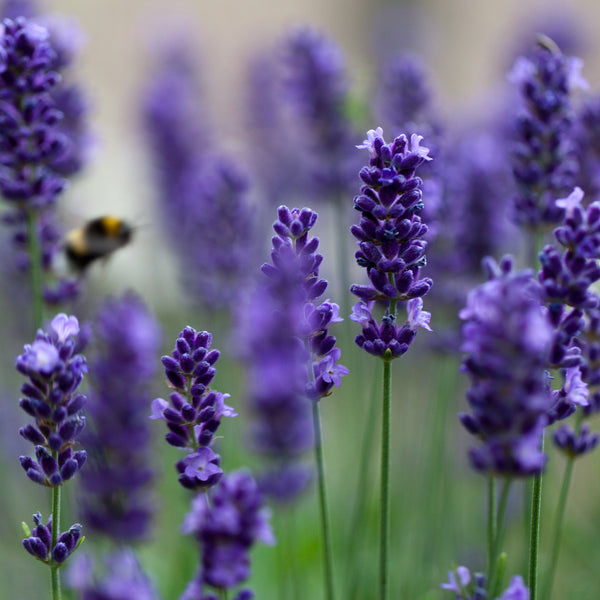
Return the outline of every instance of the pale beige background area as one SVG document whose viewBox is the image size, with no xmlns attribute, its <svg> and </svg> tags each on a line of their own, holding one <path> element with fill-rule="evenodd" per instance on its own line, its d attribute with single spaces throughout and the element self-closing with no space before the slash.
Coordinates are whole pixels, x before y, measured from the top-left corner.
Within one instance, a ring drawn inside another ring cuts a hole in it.
<svg viewBox="0 0 600 600">
<path fill-rule="evenodd" d="M 214 125 L 229 148 L 238 149 L 242 124 L 240 82 L 244 75 L 245 58 L 259 48 L 270 45 L 280 37 L 288 25 L 309 22 L 326 30 L 347 52 L 352 81 L 359 94 L 364 93 L 370 83 L 377 52 L 389 46 L 391 33 L 397 40 L 397 47 L 411 47 L 428 56 L 449 112 L 490 87 L 499 77 L 507 45 L 531 19 L 542 14 L 558 14 L 567 3 L 514 0 L 444 0 L 404 3 L 364 0 L 58 0 L 46 2 L 47 9 L 76 18 L 88 38 L 78 68 L 81 82 L 89 91 L 94 103 L 93 122 L 98 141 L 95 158 L 84 177 L 73 185 L 67 203 L 76 220 L 112 210 L 142 224 L 137 244 L 110 262 L 110 280 L 120 279 L 155 296 L 158 302 L 167 294 L 171 273 L 168 260 L 155 242 L 157 238 L 150 214 L 151 193 L 140 133 L 136 103 L 158 41 L 169 32 L 186 29 L 194 39 L 204 64 L 204 86 Z M 598 0 L 571 0 L 567 6 L 594 43 L 600 29 Z M 597 46 L 586 60 L 585 73 L 595 88 L 600 80 Z M 149 257 L 151 268 L 141 273 L 136 267 Z"/>
</svg>

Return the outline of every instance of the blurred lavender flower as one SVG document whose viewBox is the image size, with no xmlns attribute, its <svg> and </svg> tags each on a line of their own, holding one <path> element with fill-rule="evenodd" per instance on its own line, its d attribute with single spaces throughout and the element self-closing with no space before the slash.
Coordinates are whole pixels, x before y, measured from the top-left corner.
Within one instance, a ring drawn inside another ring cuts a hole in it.
<svg viewBox="0 0 600 600">
<path fill-rule="evenodd" d="M 30 270 L 28 212 L 35 214 L 35 232 L 41 250 L 43 271 L 56 280 L 43 291 L 46 302 L 53 304 L 74 298 L 78 294 L 80 286 L 78 280 L 53 273 L 53 258 L 60 246 L 62 229 L 53 209 L 58 196 L 67 185 L 65 178 L 78 172 L 87 160 L 90 140 L 86 121 L 88 106 L 78 85 L 66 83 L 61 74 L 70 66 L 79 44 L 80 32 L 71 22 L 37 16 L 27 22 L 22 16 L 13 21 L 7 20 L 2 27 L 2 92 L 0 96 L 0 148 L 4 149 L 0 163 L 0 191 L 11 206 L 1 217 L 11 232 L 13 271 L 6 274 L 12 276 Z M 35 4 L 31 3 L 26 14 L 37 12 Z M 6 10 L 11 11 L 15 8 L 6 6 Z"/>
<path fill-rule="evenodd" d="M 257 485 L 249 472 L 237 471 L 223 477 L 214 489 L 210 504 L 204 494 L 197 495 L 192 502 L 192 510 L 187 516 L 182 527 L 183 534 L 193 534 L 201 547 L 202 566 L 196 579 L 190 585 L 182 597 L 191 600 L 204 600 L 208 597 L 201 594 L 202 586 L 207 585 L 222 591 L 236 587 L 250 576 L 250 561 L 248 553 L 257 540 L 269 545 L 275 542 L 269 523 L 269 513 L 263 506 L 263 501 Z M 247 590 L 241 598 L 251 598 Z"/>
<path fill-rule="evenodd" d="M 101 348 L 92 362 L 92 375 L 87 409 L 92 425 L 85 432 L 84 443 L 88 453 L 88 465 L 82 476 L 83 496 L 80 501 L 82 518 L 90 528 L 115 540 L 131 543 L 148 537 L 152 511 L 148 488 L 153 475 L 150 465 L 150 432 L 146 417 L 150 396 L 149 384 L 155 372 L 155 357 L 158 350 L 160 331 L 157 323 L 137 296 L 129 294 L 120 298 L 110 299 L 102 305 L 96 320 L 96 340 Z"/>
<path fill-rule="evenodd" d="M 578 112 L 575 128 L 576 145 L 578 149 L 578 157 L 580 170 L 577 180 L 578 185 L 584 190 L 588 202 L 600 200 L 600 96 L 594 95 L 584 101 Z"/>
<path fill-rule="evenodd" d="M 554 203 L 555 199 L 567 193 L 573 188 L 578 170 L 578 163 L 574 143 L 574 115 L 571 105 L 570 95 L 575 88 L 588 86 L 580 74 L 582 64 L 579 59 L 565 57 L 550 38 L 539 36 L 531 56 L 518 58 L 509 76 L 512 82 L 517 86 L 524 103 L 523 110 L 516 123 L 516 141 L 513 154 L 513 172 L 519 192 L 515 200 L 515 218 L 517 223 L 532 228 L 560 222 L 563 210 Z"/>
<path fill-rule="evenodd" d="M 65 138 L 58 130 L 58 123 L 62 117 L 50 93 L 60 80 L 60 76 L 53 69 L 56 54 L 50 45 L 48 30 L 33 22 L 18 17 L 15 21 L 7 20 L 2 23 L 0 42 L 0 147 L 2 151 L 0 162 L 0 191 L 5 199 L 17 207 L 39 209 L 52 205 L 65 186 L 65 182 L 48 164 L 61 156 L 66 146 Z"/>
<path fill-rule="evenodd" d="M 199 109 L 199 84 L 194 77 L 194 64 L 180 45 L 166 50 L 161 65 L 144 94 L 143 103 L 145 126 L 150 142 L 158 190 L 158 204 L 169 241 L 177 253 L 183 284 L 190 297 L 209 310 L 231 310 L 239 298 L 240 290 L 245 284 L 254 252 L 254 220 L 248 197 L 248 181 L 244 170 L 231 158 L 208 152 L 207 129 Z"/>
<path fill-rule="evenodd" d="M 361 214 L 360 224 L 351 226 L 351 232 L 358 241 L 359 249 L 355 255 L 358 265 L 366 268 L 369 279 L 369 285 L 352 284 L 350 291 L 361 299 L 354 307 L 351 319 L 361 324 L 363 332 L 355 338 L 358 346 L 370 353 L 381 357 L 388 356 L 394 358 L 405 353 L 416 335 L 418 327 L 429 321 L 429 317 L 419 314 L 423 305 L 414 302 L 427 293 L 432 285 L 432 280 L 428 278 L 420 279 L 420 269 L 426 262 L 425 251 L 427 244 L 422 238 L 428 230 L 418 215 L 423 206 L 420 178 L 415 175 L 416 169 L 428 159 L 428 148 L 420 146 L 421 138 L 413 133 L 410 143 L 405 135 L 398 136 L 390 145 L 384 142 L 382 129 L 367 132 L 367 138 L 359 148 L 368 149 L 371 163 L 359 172 L 364 184 L 359 195 L 355 197 L 354 206 Z M 408 307 L 412 317 L 399 328 L 396 324 L 395 304 L 400 301 L 412 301 Z M 372 315 L 375 300 L 385 303 L 387 309 L 380 326 Z"/>
<path fill-rule="evenodd" d="M 357 136 L 347 115 L 348 93 L 348 83 L 343 52 L 334 42 L 318 31 L 309 27 L 299 27 L 289 32 L 282 45 L 283 58 L 282 95 L 290 114 L 291 141 L 298 150 L 297 165 L 306 179 L 303 185 L 306 197 L 332 201 L 338 206 L 355 186 L 357 160 L 351 148 Z"/>
<path fill-rule="evenodd" d="M 493 122 L 452 132 L 452 138 L 457 140 L 452 149 L 452 164 L 447 166 L 444 173 L 444 199 L 436 218 L 445 225 L 438 232 L 428 249 L 428 270 L 435 284 L 428 297 L 436 308 L 437 322 L 435 344 L 455 352 L 460 344 L 458 312 L 465 303 L 467 292 L 481 281 L 481 263 L 486 256 L 500 256 L 507 252 L 515 250 L 519 243 L 519 230 L 512 221 L 506 199 L 512 193 L 514 186 L 504 146 L 505 133 Z M 450 324 L 445 331 L 440 331 L 443 313 Z"/>
<path fill-rule="evenodd" d="M 73 561 L 67 573 L 66 584 L 72 589 L 77 590 L 80 600 L 126 600 L 135 598 L 135 600 L 158 600 L 159 597 L 149 578 L 143 571 L 135 554 L 129 548 L 124 548 L 103 559 L 103 567 L 104 573 L 100 575 L 93 572 L 102 570 L 97 568 L 99 561 L 95 561 L 89 556 L 82 556 Z"/>
<path fill-rule="evenodd" d="M 468 567 L 460 566 L 454 571 L 448 571 L 448 582 L 440 584 L 441 588 L 455 593 L 455 600 L 486 600 L 488 597 L 485 587 L 486 583 L 486 576 L 480 573 L 475 573 L 472 577 Z M 495 600 L 529 600 L 529 590 L 520 575 L 512 577 L 509 585 L 503 593 Z"/>
<path fill-rule="evenodd" d="M 175 466 L 179 474 L 179 483 L 189 489 L 207 489 L 217 483 L 223 473 L 219 467 L 220 457 L 209 448 L 222 417 L 233 417 L 237 415 L 232 408 L 225 404 L 225 400 L 229 395 L 214 391 L 209 386 L 216 373 L 214 366 L 220 355 L 219 351 L 215 349 L 210 350 L 212 335 L 205 331 L 197 333 L 192 327 L 186 327 L 177 338 L 175 348 L 170 356 L 163 356 L 162 361 L 169 384 L 175 391 L 170 394 L 168 402 L 161 398 L 156 398 L 152 403 L 152 414 L 150 418 L 164 420 L 169 430 L 165 440 L 171 445 L 191 451 L 184 459 L 178 461 Z"/>
<path fill-rule="evenodd" d="M 37 0 L 3 0 L 0 4 L 0 19 L 4 20 L 7 18 L 13 20 L 19 17 L 31 18 L 37 14 L 39 9 Z"/>
<path fill-rule="evenodd" d="M 261 489 L 280 500 L 292 500 L 308 483 L 308 472 L 298 464 L 299 456 L 312 445 L 312 429 L 309 400 L 316 401 L 330 394 L 334 386 L 339 386 L 348 369 L 338 363 L 341 352 L 335 345 L 337 339 L 328 332 L 329 324 L 341 321 L 338 306 L 328 300 L 317 305 L 316 301 L 324 292 L 328 283 L 319 277 L 319 268 L 323 257 L 317 251 L 319 240 L 308 236 L 317 219 L 317 213 L 309 209 L 292 209 L 282 206 L 278 210 L 278 220 L 272 225 L 277 235 L 272 238 L 271 262 L 261 266 L 264 278 L 260 281 L 248 307 L 244 336 L 244 352 L 249 372 L 249 396 L 256 420 L 252 434 L 253 442 L 258 451 L 272 458 L 275 466 L 261 480 Z"/>
<path fill-rule="evenodd" d="M 35 419 L 35 425 L 30 424 L 20 429 L 20 435 L 35 446 L 36 459 L 20 456 L 21 465 L 31 480 L 42 485 L 51 487 L 58 486 L 75 475 L 87 460 L 85 450 L 73 451 L 73 446 L 85 425 L 85 418 L 80 413 L 87 399 L 76 391 L 87 371 L 86 359 L 81 355 L 75 353 L 79 328 L 78 320 L 73 316 L 68 317 L 61 313 L 51 321 L 51 334 L 39 330 L 35 342 L 25 345 L 23 354 L 16 358 L 16 369 L 30 380 L 21 386 L 22 397 L 19 403 L 22 409 Z"/>
<path fill-rule="evenodd" d="M 462 369 L 471 379 L 471 387 L 467 392 L 467 400 L 474 413 L 458 415 L 467 430 L 481 440 L 482 445 L 471 449 L 469 455 L 473 467 L 479 471 L 512 476 L 527 476 L 542 472 L 547 457 L 541 450 L 542 433 L 549 419 L 548 414 L 554 403 L 545 370 L 548 363 L 553 330 L 542 304 L 542 290 L 529 271 L 513 272 L 511 258 L 505 257 L 498 266 L 491 258 L 486 263 L 490 279 L 469 293 L 466 306 L 459 315 L 464 320 L 462 349 L 466 354 Z"/>
</svg>

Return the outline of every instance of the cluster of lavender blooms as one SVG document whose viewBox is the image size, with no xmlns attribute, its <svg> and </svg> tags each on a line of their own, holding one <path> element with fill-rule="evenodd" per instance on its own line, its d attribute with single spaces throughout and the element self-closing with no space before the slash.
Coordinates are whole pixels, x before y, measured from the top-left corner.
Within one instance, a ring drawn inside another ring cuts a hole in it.
<svg viewBox="0 0 600 600">
<path fill-rule="evenodd" d="M 600 268 L 596 262 L 600 254 L 600 203 L 594 202 L 586 208 L 582 207 L 583 190 L 576 187 L 569 196 L 556 201 L 557 206 L 565 212 L 563 224 L 554 230 L 554 235 L 562 251 L 551 245 L 546 245 L 540 254 L 541 269 L 539 275 L 555 331 L 554 343 L 550 366 L 563 369 L 565 382 L 560 394 L 561 408 L 558 412 L 564 419 L 576 411 L 576 402 L 568 402 L 569 397 L 579 398 L 577 402 L 588 416 L 596 412 L 598 394 L 595 388 L 590 402 L 588 386 L 597 386 L 597 347 L 595 332 L 597 322 L 594 318 L 600 306 L 600 297 L 591 286 L 600 279 Z M 578 456 L 592 450 L 598 443 L 599 438 L 586 427 L 576 433 L 565 423 L 553 433 L 555 444 L 571 456 Z"/>
<path fill-rule="evenodd" d="M 455 593 L 455 600 L 488 600 L 488 595 L 486 589 L 486 576 L 480 573 L 476 573 L 472 576 L 468 568 L 460 565 L 455 571 L 448 571 L 448 582 L 440 584 L 440 588 Z M 509 585 L 506 589 L 499 597 L 493 600 L 529 600 L 529 591 L 521 576 L 517 575 L 512 578 Z"/>
<path fill-rule="evenodd" d="M 226 590 L 234 588 L 247 579 L 250 574 L 250 562 L 247 553 L 257 540 L 269 545 L 275 542 L 269 523 L 269 511 L 264 508 L 261 494 L 253 477 L 245 471 L 237 471 L 224 476 L 215 488 L 209 504 L 206 494 L 198 494 L 192 502 L 192 509 L 185 519 L 182 529 L 183 533 L 193 535 L 202 548 L 202 565 L 197 577 L 190 583 L 180 600 L 217 600 L 219 596 L 211 594 L 204 594 L 203 589 L 205 584 L 217 590 Z M 246 588 L 237 593 L 233 600 L 249 600 L 255 596 Z"/>
<path fill-rule="evenodd" d="M 51 515 L 46 524 L 42 523 L 42 515 L 38 512 L 33 515 L 33 519 L 35 527 L 30 531 L 24 527 L 27 536 L 22 542 L 25 549 L 33 556 L 42 562 L 50 564 L 52 561 L 57 564 L 62 564 L 77 547 L 83 539 L 81 536 L 81 525 L 77 523 L 72 526 L 66 531 L 59 534 L 56 544 L 52 547 L 52 517 Z"/>
<path fill-rule="evenodd" d="M 363 332 L 356 337 L 356 344 L 367 352 L 389 360 L 405 353 L 415 337 L 419 326 L 429 329 L 430 314 L 422 310 L 422 298 L 432 286 L 432 279 L 420 277 L 420 268 L 426 264 L 425 251 L 427 244 L 422 238 L 428 230 L 418 214 L 423 207 L 421 186 L 423 181 L 415 175 L 416 169 L 429 158 L 427 148 L 420 145 L 421 137 L 413 133 L 410 141 L 402 134 L 389 144 L 384 142 L 382 128 L 367 131 L 367 138 L 359 148 L 368 149 L 371 163 L 359 172 L 364 184 L 353 205 L 361 214 L 360 223 L 351 227 L 351 234 L 358 240 L 359 248 L 355 255 L 357 263 L 366 269 L 369 280 L 367 285 L 352 284 L 350 291 L 361 299 L 353 308 L 351 319 L 361 324 Z M 408 320 L 400 326 L 396 325 L 395 303 L 407 301 Z M 373 315 L 375 302 L 385 303 L 386 311 L 379 325 Z"/>
<path fill-rule="evenodd" d="M 16 358 L 16 369 L 29 379 L 21 387 L 22 398 L 19 403 L 22 409 L 35 419 L 35 424 L 30 424 L 20 429 L 20 435 L 35 446 L 35 458 L 21 455 L 20 462 L 28 477 L 34 482 L 47 487 L 57 487 L 73 477 L 82 467 L 87 459 L 85 450 L 72 450 L 85 424 L 85 418 L 80 413 L 87 399 L 77 391 L 87 370 L 86 358 L 77 353 L 79 326 L 77 318 L 60 313 L 51 321 L 51 334 L 39 330 L 35 342 L 25 345 L 23 353 Z M 52 549 L 49 545 L 51 521 L 42 526 L 41 515 L 34 518 L 36 529 L 22 542 L 27 551 L 43 561 L 61 563 L 76 546 L 79 538 L 80 525 L 74 525 L 70 530 L 59 535 L 59 542 Z"/>
<path fill-rule="evenodd" d="M 88 463 L 82 475 L 82 496 L 80 500 L 80 512 L 83 520 L 89 528 L 115 541 L 131 543 L 148 538 L 153 510 L 149 490 L 153 475 L 150 465 L 150 428 L 146 416 L 150 399 L 149 384 L 156 370 L 154 365 L 160 337 L 158 324 L 138 297 L 130 293 L 120 298 L 112 298 L 103 303 L 95 320 L 95 344 L 98 349 L 95 357 L 90 360 L 90 390 L 87 403 L 88 425 L 82 439 L 87 451 Z"/>
<path fill-rule="evenodd" d="M 255 419 L 252 435 L 253 445 L 262 454 L 271 458 L 272 465 L 261 478 L 261 490 L 280 501 L 288 501 L 296 497 L 305 487 L 309 479 L 309 471 L 300 464 L 302 454 L 313 444 L 310 401 L 316 402 L 330 394 L 333 387 L 341 385 L 341 379 L 349 370 L 339 363 L 341 352 L 336 346 L 336 338 L 328 332 L 330 324 L 341 321 L 338 305 L 327 300 L 318 304 L 318 299 L 326 290 L 328 282 L 318 276 L 323 256 L 317 252 L 319 239 L 308 235 L 318 219 L 317 213 L 307 208 L 300 209 L 281 206 L 273 228 L 276 234 L 272 239 L 271 262 L 263 264 L 261 278 L 248 305 L 247 315 L 251 325 L 245 333 L 244 352 L 249 374 L 249 396 Z"/>
<path fill-rule="evenodd" d="M 513 172 L 517 186 L 517 193 L 514 204 L 514 217 L 517 223 L 535 230 L 546 224 L 559 224 L 563 212 L 555 203 L 555 199 L 568 193 L 573 189 L 578 169 L 578 163 L 574 139 L 575 116 L 571 103 L 571 93 L 578 87 L 586 89 L 587 84 L 580 74 L 582 63 L 578 58 L 565 57 L 556 45 L 548 38 L 540 36 L 530 57 L 519 56 L 510 74 L 511 81 L 516 84 L 524 103 L 523 111 L 516 123 L 516 142 L 513 154 Z"/>
<path fill-rule="evenodd" d="M 56 303 L 75 297 L 81 287 L 75 278 L 58 275 L 53 272 L 53 258 L 59 248 L 62 232 L 54 209 L 58 197 L 67 185 L 66 177 L 76 174 L 86 162 L 90 141 L 86 125 L 87 103 L 79 87 L 64 80 L 62 74 L 72 63 L 80 35 L 72 25 L 40 17 L 28 20 L 20 16 L 12 20 L 6 18 L 1 27 L 0 75 L 2 91 L 0 95 L 0 146 L 3 150 L 0 162 L 0 192 L 10 207 L 1 217 L 11 234 L 12 268 L 19 272 L 27 271 L 33 259 L 29 254 L 28 213 L 35 215 L 35 232 L 41 252 L 41 265 L 45 273 L 53 274 L 54 282 L 46 286 L 43 294 L 48 303 Z M 28 14 L 38 12 L 31 2 L 26 8 Z M 5 7 L 10 13 L 15 7 Z"/>
<path fill-rule="evenodd" d="M 224 402 L 230 395 L 218 392 L 209 387 L 216 373 L 215 364 L 221 354 L 217 349 L 210 349 L 212 336 L 208 331 L 196 332 L 192 327 L 186 327 L 180 332 L 171 355 L 162 357 L 162 362 L 168 382 L 174 390 L 169 396 L 169 402 L 161 398 L 156 398 L 152 403 L 152 418 L 164 420 L 169 430 L 165 439 L 170 445 L 189 450 L 187 456 L 176 462 L 180 485 L 193 490 L 205 490 L 216 484 L 224 473 L 220 467 L 220 457 L 209 447 L 223 417 L 234 417 L 237 413 Z"/>
<path fill-rule="evenodd" d="M 207 151 L 206 133 L 199 102 L 199 86 L 195 77 L 193 62 L 180 45 L 167 52 L 145 93 L 143 110 L 146 130 L 150 142 L 158 193 L 158 202 L 169 243 L 173 246 L 180 264 L 180 271 L 184 289 L 204 308 L 214 311 L 225 309 L 232 310 L 239 297 L 239 289 L 244 286 L 254 255 L 255 223 L 249 201 L 248 175 L 234 158 Z"/>
<path fill-rule="evenodd" d="M 546 373 L 554 331 L 542 306 L 543 296 L 541 286 L 534 280 L 532 271 L 514 272 L 511 258 L 505 257 L 498 266 L 491 258 L 486 263 L 490 280 L 469 292 L 466 306 L 459 315 L 464 320 L 462 349 L 466 354 L 462 369 L 471 379 L 471 387 L 467 392 L 467 399 L 473 414 L 460 414 L 459 418 L 467 430 L 483 442 L 479 447 L 471 449 L 469 456 L 473 467 L 480 471 L 513 476 L 528 476 L 542 471 L 547 457 L 541 450 L 542 431 L 548 423 L 548 414 L 553 405 L 553 399 Z"/>
<path fill-rule="evenodd" d="M 176 463 L 180 483 L 185 487 L 198 492 L 192 502 L 192 508 L 183 525 L 183 533 L 194 535 L 199 544 L 202 566 L 181 597 L 186 600 L 212 600 L 218 597 L 211 593 L 205 594 L 205 585 L 219 591 L 219 596 L 236 587 L 250 576 L 249 550 L 257 539 L 270 544 L 274 541 L 268 524 L 268 512 L 262 508 L 263 500 L 256 483 L 249 473 L 235 472 L 224 476 L 220 466 L 220 457 L 210 447 L 223 416 L 233 417 L 237 414 L 223 402 L 229 396 L 213 390 L 209 387 L 216 373 L 215 365 L 220 355 L 218 350 L 210 348 L 212 337 L 207 331 L 198 332 L 187 326 L 179 335 L 172 356 L 163 356 L 162 361 L 169 384 L 176 390 L 169 395 L 170 403 L 158 397 L 153 401 L 151 418 L 164 420 L 169 429 L 165 439 L 171 445 L 191 451 L 186 457 Z M 245 588 L 236 595 L 236 600 L 250 600 L 254 594 Z"/>
</svg>

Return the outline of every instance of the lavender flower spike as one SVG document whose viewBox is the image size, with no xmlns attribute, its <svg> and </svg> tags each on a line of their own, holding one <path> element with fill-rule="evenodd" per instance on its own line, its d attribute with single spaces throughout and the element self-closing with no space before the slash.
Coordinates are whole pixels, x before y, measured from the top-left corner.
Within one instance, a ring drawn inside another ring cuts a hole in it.
<svg viewBox="0 0 600 600">
<path fill-rule="evenodd" d="M 472 576 L 468 568 L 460 565 L 455 571 L 448 572 L 448 582 L 439 585 L 443 589 L 455 593 L 455 600 L 484 600 L 489 597 L 485 589 L 486 583 L 486 576 L 480 573 L 476 573 Z M 512 578 L 509 585 L 504 591 L 496 600 L 529 600 L 529 590 L 525 584 L 521 576 L 517 575 Z"/>
<path fill-rule="evenodd" d="M 85 424 L 85 417 L 80 414 L 87 398 L 76 391 L 87 371 L 86 359 L 75 352 L 80 325 L 75 317 L 59 314 L 51 321 L 51 334 L 39 330 L 35 341 L 25 346 L 23 354 L 16 358 L 16 369 L 30 379 L 21 386 L 22 397 L 20 401 L 21 408 L 35 419 L 35 423 L 24 427 L 18 432 L 35 446 L 35 458 L 21 456 L 20 461 L 28 477 L 35 482 L 50 487 L 58 486 L 75 475 L 86 461 L 86 451 L 72 449 Z"/>
<path fill-rule="evenodd" d="M 358 241 L 359 249 L 355 254 L 358 265 L 366 268 L 369 281 L 368 285 L 352 285 L 350 289 L 361 300 L 354 308 L 351 318 L 362 325 L 363 331 L 356 339 L 356 343 L 367 352 L 380 356 L 389 355 L 392 359 L 405 353 L 416 334 L 417 326 L 428 326 L 430 315 L 421 312 L 422 304 L 409 304 L 409 320 L 399 328 L 396 323 L 395 307 L 398 301 L 412 301 L 425 295 L 433 284 L 430 278 L 420 279 L 420 270 L 426 263 L 425 251 L 427 244 L 422 238 L 427 231 L 418 214 L 423 207 L 421 187 L 422 181 L 415 174 L 418 167 L 429 159 L 427 147 L 421 146 L 421 137 L 415 134 L 411 135 L 410 142 L 405 135 L 400 135 L 390 144 L 385 143 L 381 127 L 367 132 L 367 139 L 357 148 L 369 150 L 370 165 L 361 169 L 360 176 L 364 184 L 353 205 L 362 214 L 359 224 L 351 227 L 351 232 Z M 388 308 L 380 326 L 372 316 L 375 301 L 383 301 Z"/>
<path fill-rule="evenodd" d="M 513 171 L 518 190 L 514 205 L 515 220 L 520 224 L 535 228 L 545 224 L 556 224 L 560 222 L 563 210 L 555 204 L 555 199 L 568 192 L 573 188 L 579 167 L 574 142 L 574 114 L 571 106 L 570 95 L 575 88 L 588 86 L 580 75 L 581 63 L 579 59 L 565 57 L 556 45 L 548 38 L 540 36 L 529 58 L 519 57 L 508 77 L 517 85 L 524 102 L 523 110 L 516 123 L 516 141 L 513 153 Z"/>
<path fill-rule="evenodd" d="M 472 466 L 478 471 L 511 476 L 527 476 L 539 473 L 544 469 L 546 457 L 540 448 L 543 429 L 549 421 L 548 413 L 554 402 L 548 383 L 546 372 L 553 333 L 553 329 L 541 301 L 542 297 L 541 288 L 529 271 L 513 272 L 511 259 L 507 257 L 498 266 L 490 259 L 487 264 L 491 279 L 470 292 L 466 306 L 458 315 L 464 320 L 462 349 L 466 354 L 462 369 L 471 379 L 471 387 L 467 393 L 467 400 L 473 413 L 458 415 L 466 429 L 483 443 L 469 452 Z"/>
<path fill-rule="evenodd" d="M 169 395 L 170 403 L 158 397 L 152 403 L 152 414 L 150 418 L 164 420 L 169 430 L 165 440 L 172 446 L 188 449 L 192 453 L 176 463 L 176 468 L 179 473 L 179 482 L 188 489 L 206 489 L 217 483 L 223 473 L 219 467 L 220 457 L 209 447 L 223 417 L 233 417 L 237 415 L 232 408 L 224 404 L 228 395 L 212 390 L 209 386 L 216 373 L 214 366 L 220 355 L 219 350 L 211 349 L 212 335 L 206 331 L 198 332 L 187 326 L 179 335 L 171 356 L 163 356 L 162 361 L 169 384 L 176 390 Z"/>
<path fill-rule="evenodd" d="M 185 519 L 182 529 L 185 534 L 193 534 L 201 547 L 202 567 L 196 581 L 191 584 L 188 594 L 192 589 L 200 589 L 203 583 L 219 590 L 227 590 L 237 586 L 250 576 L 250 563 L 248 552 L 256 540 L 268 544 L 274 544 L 274 539 L 269 523 L 269 513 L 263 506 L 262 497 L 252 476 L 248 472 L 238 471 L 225 476 L 215 488 L 210 507 L 205 495 L 200 494 L 195 497 L 192 503 L 192 509 Z M 195 599 L 200 596 L 186 596 Z"/>
</svg>

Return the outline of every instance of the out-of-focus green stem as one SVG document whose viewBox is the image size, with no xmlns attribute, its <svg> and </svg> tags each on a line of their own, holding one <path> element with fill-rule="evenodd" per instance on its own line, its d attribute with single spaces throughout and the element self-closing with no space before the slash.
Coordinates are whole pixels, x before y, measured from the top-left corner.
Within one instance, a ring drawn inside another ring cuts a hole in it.
<svg viewBox="0 0 600 600">
<path fill-rule="evenodd" d="M 489 597 L 493 598 L 497 597 L 497 588 L 500 583 L 499 579 L 500 575 L 498 568 L 498 560 L 504 539 L 506 530 L 505 523 L 505 517 L 512 480 L 508 478 L 504 481 L 496 516 L 495 530 L 496 534 L 492 548 L 490 577 L 488 587 Z"/>
<path fill-rule="evenodd" d="M 33 323 L 35 332 L 41 326 L 43 317 L 42 278 L 41 261 L 42 263 L 41 251 L 38 240 L 36 212 L 30 208 L 27 211 L 28 235 L 28 242 L 32 292 Z"/>
<path fill-rule="evenodd" d="M 381 445 L 381 466 L 380 531 L 380 593 L 379 600 L 387 600 L 388 596 L 389 528 L 389 478 L 390 444 L 391 398 L 391 358 L 384 357 L 383 386 L 382 436 Z"/>
<path fill-rule="evenodd" d="M 486 570 L 487 574 L 487 581 L 491 580 L 492 571 L 494 563 L 494 547 L 497 533 L 496 526 L 497 522 L 496 509 L 496 496 L 497 492 L 496 487 L 496 478 L 490 473 L 488 481 L 488 517 L 487 540 L 487 566 Z"/>
<path fill-rule="evenodd" d="M 545 584 L 545 593 L 543 596 L 544 600 L 551 600 L 555 572 L 557 566 L 560 549 L 560 545 L 562 533 L 562 529 L 567 499 L 574 465 L 574 457 L 568 457 L 561 487 L 554 527 L 552 546 L 551 561 Z"/>
<path fill-rule="evenodd" d="M 61 486 L 56 486 L 52 488 L 52 518 L 51 541 L 51 548 L 53 549 L 56 545 L 60 529 L 60 517 L 61 495 Z M 57 564 L 52 564 L 51 569 L 51 578 L 52 600 L 61 600 L 62 595 L 61 590 L 59 567 Z M 52 454 L 56 455 L 56 451 Z"/>
<path fill-rule="evenodd" d="M 334 600 L 333 574 L 332 561 L 331 540 L 327 507 L 327 503 L 325 479 L 325 471 L 322 444 L 320 420 L 319 405 L 316 400 L 312 405 L 313 425 L 315 441 L 315 453 L 318 483 L 319 504 L 321 520 L 321 530 L 324 565 L 324 572 L 325 594 L 326 600 Z"/>
<path fill-rule="evenodd" d="M 528 585 L 530 592 L 530 600 L 537 600 L 539 548 L 542 493 L 542 472 L 534 477 L 532 496 L 531 511 L 530 542 L 529 545 L 529 578 Z M 542 452 L 543 450 L 543 437 L 542 439 Z"/>
</svg>

